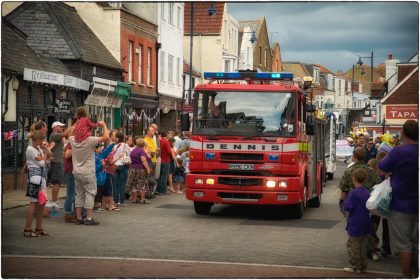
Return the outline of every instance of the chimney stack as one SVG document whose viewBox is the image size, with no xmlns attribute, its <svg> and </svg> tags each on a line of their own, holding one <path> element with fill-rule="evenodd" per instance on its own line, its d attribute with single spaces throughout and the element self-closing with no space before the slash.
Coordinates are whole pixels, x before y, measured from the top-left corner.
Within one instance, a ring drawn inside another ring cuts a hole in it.
<svg viewBox="0 0 420 280">
<path fill-rule="evenodd" d="M 388 79 L 388 91 L 390 91 L 397 85 L 398 81 L 398 70 L 397 63 L 399 63 L 399 60 L 397 59 L 393 59 L 392 57 L 392 53 L 390 53 L 388 54 L 388 58 L 385 62 L 385 77 L 387 81 Z"/>
</svg>

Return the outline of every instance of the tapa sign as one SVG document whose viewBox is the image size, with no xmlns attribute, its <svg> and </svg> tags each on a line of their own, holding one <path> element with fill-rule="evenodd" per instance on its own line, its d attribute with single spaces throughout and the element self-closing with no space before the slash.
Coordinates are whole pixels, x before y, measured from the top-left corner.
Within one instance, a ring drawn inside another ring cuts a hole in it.
<svg viewBox="0 0 420 280">
<path fill-rule="evenodd" d="M 79 89 L 86 91 L 89 91 L 90 86 L 90 82 L 74 77 L 57 73 L 50 72 L 32 69 L 24 68 L 24 80 L 43 83 L 52 84 Z"/>
<path fill-rule="evenodd" d="M 386 119 L 418 119 L 418 106 L 416 105 L 390 105 L 386 106 Z"/>
</svg>

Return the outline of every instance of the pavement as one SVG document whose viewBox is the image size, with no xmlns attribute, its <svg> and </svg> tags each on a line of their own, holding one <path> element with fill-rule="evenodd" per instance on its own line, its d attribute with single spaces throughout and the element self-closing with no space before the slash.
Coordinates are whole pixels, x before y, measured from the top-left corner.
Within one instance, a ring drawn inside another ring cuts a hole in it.
<svg viewBox="0 0 420 280">
<path fill-rule="evenodd" d="M 25 190 L 21 189 L 23 190 L 15 190 L 2 193 L 2 210 L 10 209 L 23 206 L 29 205 L 30 203 L 28 199 L 25 194 L 26 194 L 26 188 Z M 59 198 L 65 198 L 67 190 L 66 187 L 61 187 L 59 191 Z M 48 198 L 52 197 L 51 191 L 51 187 L 47 187 L 47 192 Z"/>
</svg>

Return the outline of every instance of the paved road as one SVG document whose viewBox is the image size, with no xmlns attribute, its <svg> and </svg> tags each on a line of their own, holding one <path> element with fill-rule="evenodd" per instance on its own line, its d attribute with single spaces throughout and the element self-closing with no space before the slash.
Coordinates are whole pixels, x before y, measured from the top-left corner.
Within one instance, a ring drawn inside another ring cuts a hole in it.
<svg viewBox="0 0 420 280">
<path fill-rule="evenodd" d="M 52 233 L 52 237 L 32 238 L 23 238 L 21 234 L 25 216 L 25 207 L 3 211 L 2 235 L 2 277 L 75 277 L 94 277 L 165 278 L 169 277 L 182 278 L 188 277 L 223 278 L 303 277 L 351 277 L 360 275 L 350 275 L 342 272 L 342 268 L 347 265 L 345 222 L 337 209 L 338 191 L 337 187 L 338 179 L 330 180 L 322 198 L 322 205 L 319 209 L 309 208 L 305 210 L 304 219 L 292 220 L 271 215 L 272 209 L 257 207 L 244 207 L 219 205 L 213 208 L 210 216 L 199 216 L 194 213 L 192 203 L 180 195 L 169 195 L 155 198 L 150 205 L 132 204 L 118 212 L 96 213 L 95 218 L 101 222 L 100 226 L 89 227 L 82 225 L 65 224 L 61 217 L 46 219 L 44 227 Z M 393 256 L 369 264 L 369 274 L 363 274 L 362 278 L 394 278 L 399 276 L 398 258 Z M 38 263 L 47 264 L 47 270 L 34 269 Z M 344 165 L 340 165 L 335 178 L 340 178 L 344 169 Z"/>
</svg>

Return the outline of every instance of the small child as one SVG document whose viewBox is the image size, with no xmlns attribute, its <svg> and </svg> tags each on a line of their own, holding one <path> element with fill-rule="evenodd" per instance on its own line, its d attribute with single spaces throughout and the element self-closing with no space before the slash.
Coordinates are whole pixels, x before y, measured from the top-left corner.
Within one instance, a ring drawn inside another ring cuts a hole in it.
<svg viewBox="0 0 420 280">
<path fill-rule="evenodd" d="M 347 225 L 346 229 L 349 236 L 347 244 L 347 250 L 350 258 L 349 260 L 351 267 L 344 268 L 344 271 L 359 273 L 365 272 L 367 267 L 367 241 L 368 237 L 372 232 L 372 225 L 368 209 L 366 207 L 366 203 L 370 195 L 366 187 L 362 185 L 367 178 L 367 174 L 363 169 L 359 168 L 353 172 L 352 180 L 355 187 L 347 196 L 344 202 L 343 208 L 348 214 Z"/>
<path fill-rule="evenodd" d="M 185 181 L 185 169 L 183 165 L 183 159 L 179 156 L 177 156 L 177 162 L 178 164 L 176 168 L 175 169 L 174 176 L 175 190 L 178 194 L 182 194 Z"/>
<path fill-rule="evenodd" d="M 107 197 L 106 181 L 106 179 L 103 182 L 99 183 L 102 180 L 99 180 L 99 173 L 103 173 L 101 175 L 105 172 L 105 160 L 109 155 L 112 151 L 115 145 L 115 143 L 111 143 L 105 150 L 103 144 L 97 144 L 95 152 L 95 156 L 96 174 L 98 185 L 97 192 L 97 196 L 95 200 L 98 204 L 102 199 L 102 207 L 97 206 L 97 208 L 95 207 L 97 211 L 104 211 L 106 207 L 106 202 L 105 197 Z M 105 174 L 107 178 L 109 174 Z M 111 189 L 112 191 L 112 186 Z"/>
</svg>

